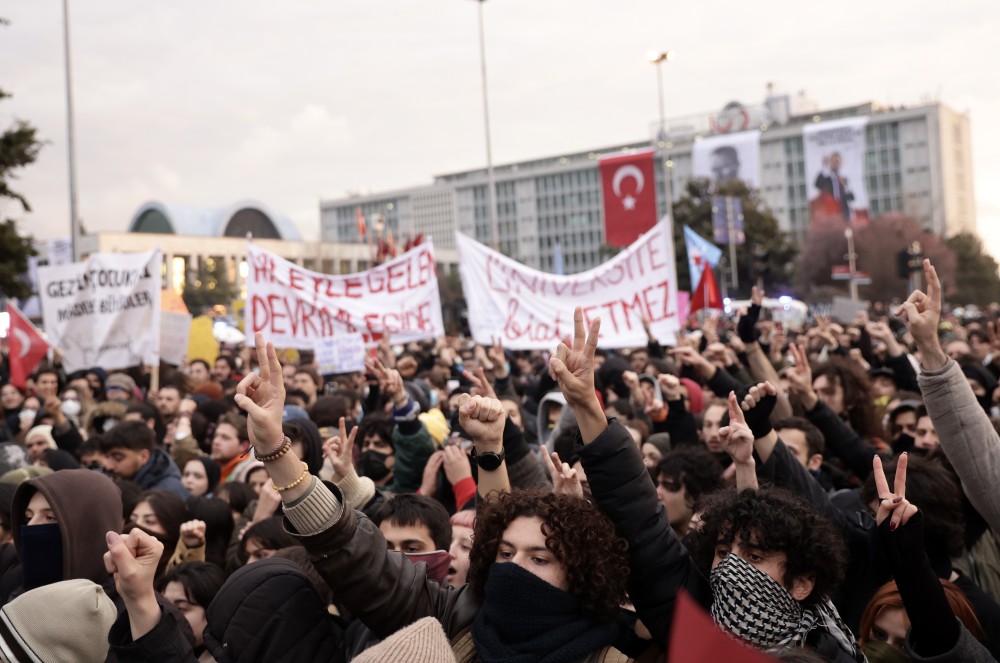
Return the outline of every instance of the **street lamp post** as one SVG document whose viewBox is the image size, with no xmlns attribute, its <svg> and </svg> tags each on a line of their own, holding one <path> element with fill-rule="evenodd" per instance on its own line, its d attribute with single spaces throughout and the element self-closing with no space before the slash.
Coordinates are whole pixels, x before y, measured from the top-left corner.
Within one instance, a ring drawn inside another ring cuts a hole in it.
<svg viewBox="0 0 1000 663">
<path fill-rule="evenodd" d="M 845 235 L 848 243 L 848 256 L 850 281 L 849 279 L 850 297 L 851 301 L 858 301 L 858 295 L 857 270 L 854 233 L 852 228 L 848 227 L 845 231 Z"/>
<path fill-rule="evenodd" d="M 662 73 L 662 64 L 673 59 L 673 51 L 648 51 L 647 56 L 648 61 L 656 66 L 658 89 L 659 117 L 660 122 L 659 129 L 654 145 L 657 150 L 662 148 L 664 157 L 663 166 L 667 216 L 669 221 L 671 233 L 673 233 L 672 196 L 672 178 L 671 174 L 672 162 L 669 157 L 666 127 L 664 87 Z"/>
<path fill-rule="evenodd" d="M 72 89 L 70 39 L 70 31 L 68 9 L 68 0 L 63 0 L 64 46 L 67 126 L 68 170 L 72 260 L 78 261 L 81 253 L 80 244 L 80 228 L 77 207 L 74 116 Z"/>
<path fill-rule="evenodd" d="M 489 112 L 486 57 L 485 52 L 484 20 L 483 15 L 483 5 L 486 0 L 476 0 L 478 7 L 478 19 L 483 105 L 487 166 L 489 215 L 491 227 L 491 239 L 494 250 L 500 251 L 499 236 L 499 227 L 497 214 L 495 177 L 492 158 Z"/>
</svg>

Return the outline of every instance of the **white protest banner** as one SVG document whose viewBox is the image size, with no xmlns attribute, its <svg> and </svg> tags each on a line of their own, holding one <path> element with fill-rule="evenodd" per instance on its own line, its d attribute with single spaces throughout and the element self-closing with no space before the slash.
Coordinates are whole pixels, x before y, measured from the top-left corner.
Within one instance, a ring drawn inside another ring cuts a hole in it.
<svg viewBox="0 0 1000 663">
<path fill-rule="evenodd" d="M 160 355 L 163 362 L 180 366 L 184 361 L 187 354 L 193 317 L 190 314 L 164 310 L 161 314 L 160 337 Z"/>
<path fill-rule="evenodd" d="M 428 240 L 404 254 L 368 271 L 349 275 L 330 275 L 309 271 L 249 242 L 248 247 L 246 330 L 248 341 L 252 343 L 254 333 L 260 331 L 279 348 L 314 349 L 318 340 L 344 333 L 361 333 L 366 342 L 379 339 L 387 331 L 395 342 L 401 343 L 434 338 L 444 334 L 433 246 Z"/>
<path fill-rule="evenodd" d="M 160 309 L 162 273 L 162 252 L 158 248 L 149 252 L 92 254 L 87 261 L 38 268 L 42 310 L 45 330 L 52 344 L 62 350 L 66 372 L 97 366 L 110 370 L 143 364 L 158 365 L 160 354 Z"/>
<path fill-rule="evenodd" d="M 498 335 L 508 349 L 553 349 L 560 340 L 572 338 L 574 307 L 582 306 L 587 326 L 594 317 L 602 317 L 600 346 L 611 348 L 646 346 L 648 340 L 641 321 L 645 318 L 650 321 L 652 333 L 663 343 L 673 343 L 681 322 L 678 316 L 676 274 L 673 243 L 667 222 L 663 220 L 612 259 L 589 271 L 570 276 L 559 276 L 531 269 L 460 233 L 456 234 L 463 288 L 468 305 L 468 318 L 473 337 L 479 344 L 488 344 Z"/>
<path fill-rule="evenodd" d="M 811 226 L 849 224 L 860 226 L 868 225 L 869 203 L 865 180 L 867 117 L 851 117 L 823 122 L 806 124 L 803 128 L 805 175 L 808 194 Z"/>
<path fill-rule="evenodd" d="M 363 371 L 366 352 L 364 339 L 361 333 L 347 333 L 321 339 L 315 345 L 315 360 L 318 365 L 318 372 L 322 375 Z"/>
</svg>

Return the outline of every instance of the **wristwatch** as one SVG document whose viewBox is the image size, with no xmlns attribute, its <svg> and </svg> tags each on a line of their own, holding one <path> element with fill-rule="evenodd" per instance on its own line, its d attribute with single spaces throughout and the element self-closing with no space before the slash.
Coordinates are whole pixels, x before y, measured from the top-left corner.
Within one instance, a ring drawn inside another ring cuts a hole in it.
<svg viewBox="0 0 1000 663">
<path fill-rule="evenodd" d="M 505 452 L 502 448 L 500 453 L 488 452 L 480 453 L 473 447 L 471 457 L 473 461 L 477 463 L 478 467 L 483 470 L 490 472 L 497 470 L 505 459 Z"/>
</svg>

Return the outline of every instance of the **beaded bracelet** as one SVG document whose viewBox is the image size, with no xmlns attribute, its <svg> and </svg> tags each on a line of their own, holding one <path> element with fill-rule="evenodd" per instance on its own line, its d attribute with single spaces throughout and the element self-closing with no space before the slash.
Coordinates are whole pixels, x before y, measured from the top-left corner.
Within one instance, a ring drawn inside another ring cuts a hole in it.
<svg viewBox="0 0 1000 663">
<path fill-rule="evenodd" d="M 282 444 L 274 451 L 268 454 L 258 455 L 256 450 L 254 450 L 255 459 L 262 462 L 270 462 L 278 459 L 287 453 L 291 447 L 291 441 L 289 437 L 284 436 Z"/>
<path fill-rule="evenodd" d="M 310 476 L 309 469 L 307 463 L 303 462 L 302 464 L 303 468 L 302 474 L 294 481 L 284 486 L 277 486 L 272 482 L 272 487 L 278 492 L 283 492 L 293 488 Z"/>
</svg>

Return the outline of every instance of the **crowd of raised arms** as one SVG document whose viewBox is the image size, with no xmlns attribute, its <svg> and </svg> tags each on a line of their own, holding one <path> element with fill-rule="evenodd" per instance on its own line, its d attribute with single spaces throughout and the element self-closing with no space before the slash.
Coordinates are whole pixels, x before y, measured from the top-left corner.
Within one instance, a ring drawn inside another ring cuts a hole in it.
<svg viewBox="0 0 1000 663">
<path fill-rule="evenodd" d="M 294 661 L 547 663 L 665 661 L 672 646 L 688 637 L 734 639 L 779 661 L 1000 661 L 1000 343 L 996 311 L 971 320 L 944 313 L 935 269 L 925 261 L 926 288 L 891 310 L 877 307 L 842 325 L 820 317 L 793 331 L 767 318 L 757 291 L 747 311 L 688 324 L 673 347 L 603 348 L 599 322 L 576 311 L 574 335 L 549 353 L 505 350 L 500 341 L 485 347 L 454 336 L 401 346 L 382 341 L 361 373 L 320 376 L 307 352 L 290 361 L 259 333 L 251 348 L 225 348 L 212 364 L 194 358 L 150 389 L 143 371 L 108 372 L 99 367 L 66 375 L 57 358 L 38 367 L 24 391 L 2 378 L 0 439 L 0 661 Z M 714 635 L 672 628 L 687 596 L 719 628 Z"/>
</svg>

